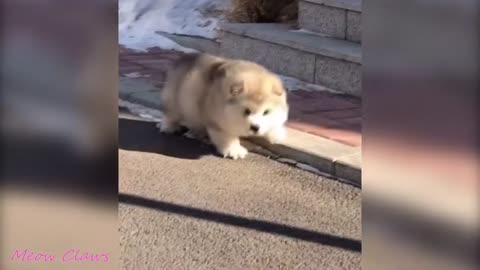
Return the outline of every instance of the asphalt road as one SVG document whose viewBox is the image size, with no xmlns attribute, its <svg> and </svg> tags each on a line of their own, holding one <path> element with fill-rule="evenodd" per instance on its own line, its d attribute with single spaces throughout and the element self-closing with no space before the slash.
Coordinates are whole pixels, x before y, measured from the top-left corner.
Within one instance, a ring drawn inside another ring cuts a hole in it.
<svg viewBox="0 0 480 270">
<path fill-rule="evenodd" d="M 360 189 L 303 171 L 252 153 L 244 160 L 233 161 L 213 155 L 211 147 L 183 137 L 162 135 L 157 132 L 154 123 L 136 120 L 122 113 L 119 123 L 120 206 L 119 210 L 121 242 L 121 268 L 137 270 L 148 269 L 243 269 L 360 269 L 361 237 L 361 206 Z"/>
</svg>

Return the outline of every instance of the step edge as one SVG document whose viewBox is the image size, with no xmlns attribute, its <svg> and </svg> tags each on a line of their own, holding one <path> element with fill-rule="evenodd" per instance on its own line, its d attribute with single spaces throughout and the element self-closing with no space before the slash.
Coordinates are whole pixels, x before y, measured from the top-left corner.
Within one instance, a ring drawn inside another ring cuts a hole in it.
<svg viewBox="0 0 480 270">
<path fill-rule="evenodd" d="M 362 59 L 361 44 L 352 41 L 335 39 L 336 38 L 318 36 L 313 34 L 299 32 L 291 33 L 294 35 L 303 35 L 314 36 L 321 40 L 339 43 L 359 51 L 358 53 L 349 53 L 341 52 L 322 47 L 318 49 L 314 49 L 308 46 L 294 46 L 291 44 L 277 40 L 268 40 L 261 36 L 263 34 L 256 31 L 241 29 L 237 29 L 238 25 L 246 25 L 242 27 L 250 28 L 256 25 L 267 25 L 265 24 L 256 24 L 230 23 L 222 24 L 221 31 L 240 36 L 242 36 L 267 42 L 314 54 L 359 64 L 362 65 Z M 279 28 L 274 30 L 280 32 L 291 32 L 287 29 L 288 25 L 276 24 L 268 24 L 270 25 L 274 25 Z"/>
<path fill-rule="evenodd" d="M 362 2 L 363 1 L 359 0 L 359 4 L 345 4 L 341 2 L 343 1 L 333 0 L 300 0 L 300 1 L 312 3 L 313 4 L 322 5 L 326 6 L 331 7 L 353 11 L 362 13 Z"/>
</svg>

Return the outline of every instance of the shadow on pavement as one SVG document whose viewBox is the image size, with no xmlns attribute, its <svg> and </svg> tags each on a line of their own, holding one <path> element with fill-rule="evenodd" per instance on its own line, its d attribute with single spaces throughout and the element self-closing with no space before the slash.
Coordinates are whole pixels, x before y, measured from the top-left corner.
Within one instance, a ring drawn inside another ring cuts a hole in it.
<svg viewBox="0 0 480 270">
<path fill-rule="evenodd" d="M 198 159 L 205 155 L 211 155 L 214 153 L 212 148 L 208 145 L 203 144 L 195 140 L 180 136 L 160 134 L 156 127 L 156 123 L 152 122 L 122 118 L 119 118 L 119 148 L 125 150 L 155 153 L 168 156 L 185 159 Z"/>
<path fill-rule="evenodd" d="M 291 226 L 261 220 L 253 219 L 222 213 L 195 208 L 140 197 L 133 195 L 119 193 L 119 202 L 126 204 L 154 209 L 165 212 L 173 213 L 181 215 L 229 225 L 241 227 L 267 233 L 279 235 L 315 243 L 344 249 L 355 252 L 361 252 L 361 241 L 347 238 L 340 237 Z"/>
<path fill-rule="evenodd" d="M 44 194 L 49 194 L 48 196 L 56 196 L 79 197 L 89 200 L 98 200 L 112 202 L 118 191 L 118 152 L 115 147 L 108 147 L 92 156 L 83 156 L 76 153 L 70 142 L 66 138 L 58 137 L 36 136 L 36 130 L 30 129 L 31 134 L 14 136 L 1 136 L 0 175 L 0 191 L 6 191 L 10 188 L 14 190 L 33 190 L 37 195 Z"/>
</svg>

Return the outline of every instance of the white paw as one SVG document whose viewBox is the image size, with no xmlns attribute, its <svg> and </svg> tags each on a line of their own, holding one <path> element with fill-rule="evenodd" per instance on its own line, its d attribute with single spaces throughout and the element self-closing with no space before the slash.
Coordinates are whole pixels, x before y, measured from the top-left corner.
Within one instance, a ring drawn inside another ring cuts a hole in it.
<svg viewBox="0 0 480 270">
<path fill-rule="evenodd" d="M 237 159 L 241 159 L 245 158 L 248 153 L 248 150 L 244 147 L 239 144 L 232 144 L 231 146 L 227 148 L 220 151 L 224 158 L 231 158 L 235 160 Z"/>
<path fill-rule="evenodd" d="M 285 141 L 285 140 L 287 136 L 287 131 L 285 127 L 280 127 L 272 130 L 267 134 L 266 139 L 272 144 L 277 144 L 282 142 Z"/>
<path fill-rule="evenodd" d="M 156 126 L 159 130 L 162 133 L 171 134 L 176 132 L 180 128 L 176 125 L 170 124 L 168 122 L 164 121 L 165 122 L 157 123 Z"/>
</svg>

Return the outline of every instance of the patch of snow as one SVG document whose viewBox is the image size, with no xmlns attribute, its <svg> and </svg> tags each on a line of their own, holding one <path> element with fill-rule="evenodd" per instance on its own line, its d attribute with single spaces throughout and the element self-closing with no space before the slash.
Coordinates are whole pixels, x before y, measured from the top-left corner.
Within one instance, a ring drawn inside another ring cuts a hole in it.
<svg viewBox="0 0 480 270">
<path fill-rule="evenodd" d="M 148 121 L 155 122 L 161 122 L 162 116 L 163 118 L 163 113 L 159 110 L 149 108 L 139 104 L 133 103 L 119 99 L 119 107 L 122 107 L 127 109 L 133 114 L 139 117 Z"/>
<path fill-rule="evenodd" d="M 223 11 L 227 9 L 230 4 L 230 0 L 119 0 L 119 43 L 128 48 L 140 51 L 145 51 L 149 48 L 156 47 L 187 52 L 194 52 L 195 50 L 184 47 L 161 35 L 155 32 L 164 32 L 172 34 L 178 34 L 203 37 L 205 38 L 214 39 L 218 36 L 219 24 L 223 19 Z"/>
<path fill-rule="evenodd" d="M 130 78 L 137 78 L 146 77 L 150 77 L 150 75 L 146 74 L 145 75 L 141 74 L 138 72 L 131 72 L 133 73 L 128 73 L 124 75 L 123 76 L 123 77 Z"/>
<path fill-rule="evenodd" d="M 160 29 L 167 33 L 188 35 L 214 39 L 218 36 L 219 23 L 223 18 L 223 12 L 229 7 L 229 1 L 225 0 L 176 0 L 172 8 L 167 15 L 168 20 L 175 26 L 165 29 Z"/>
</svg>

